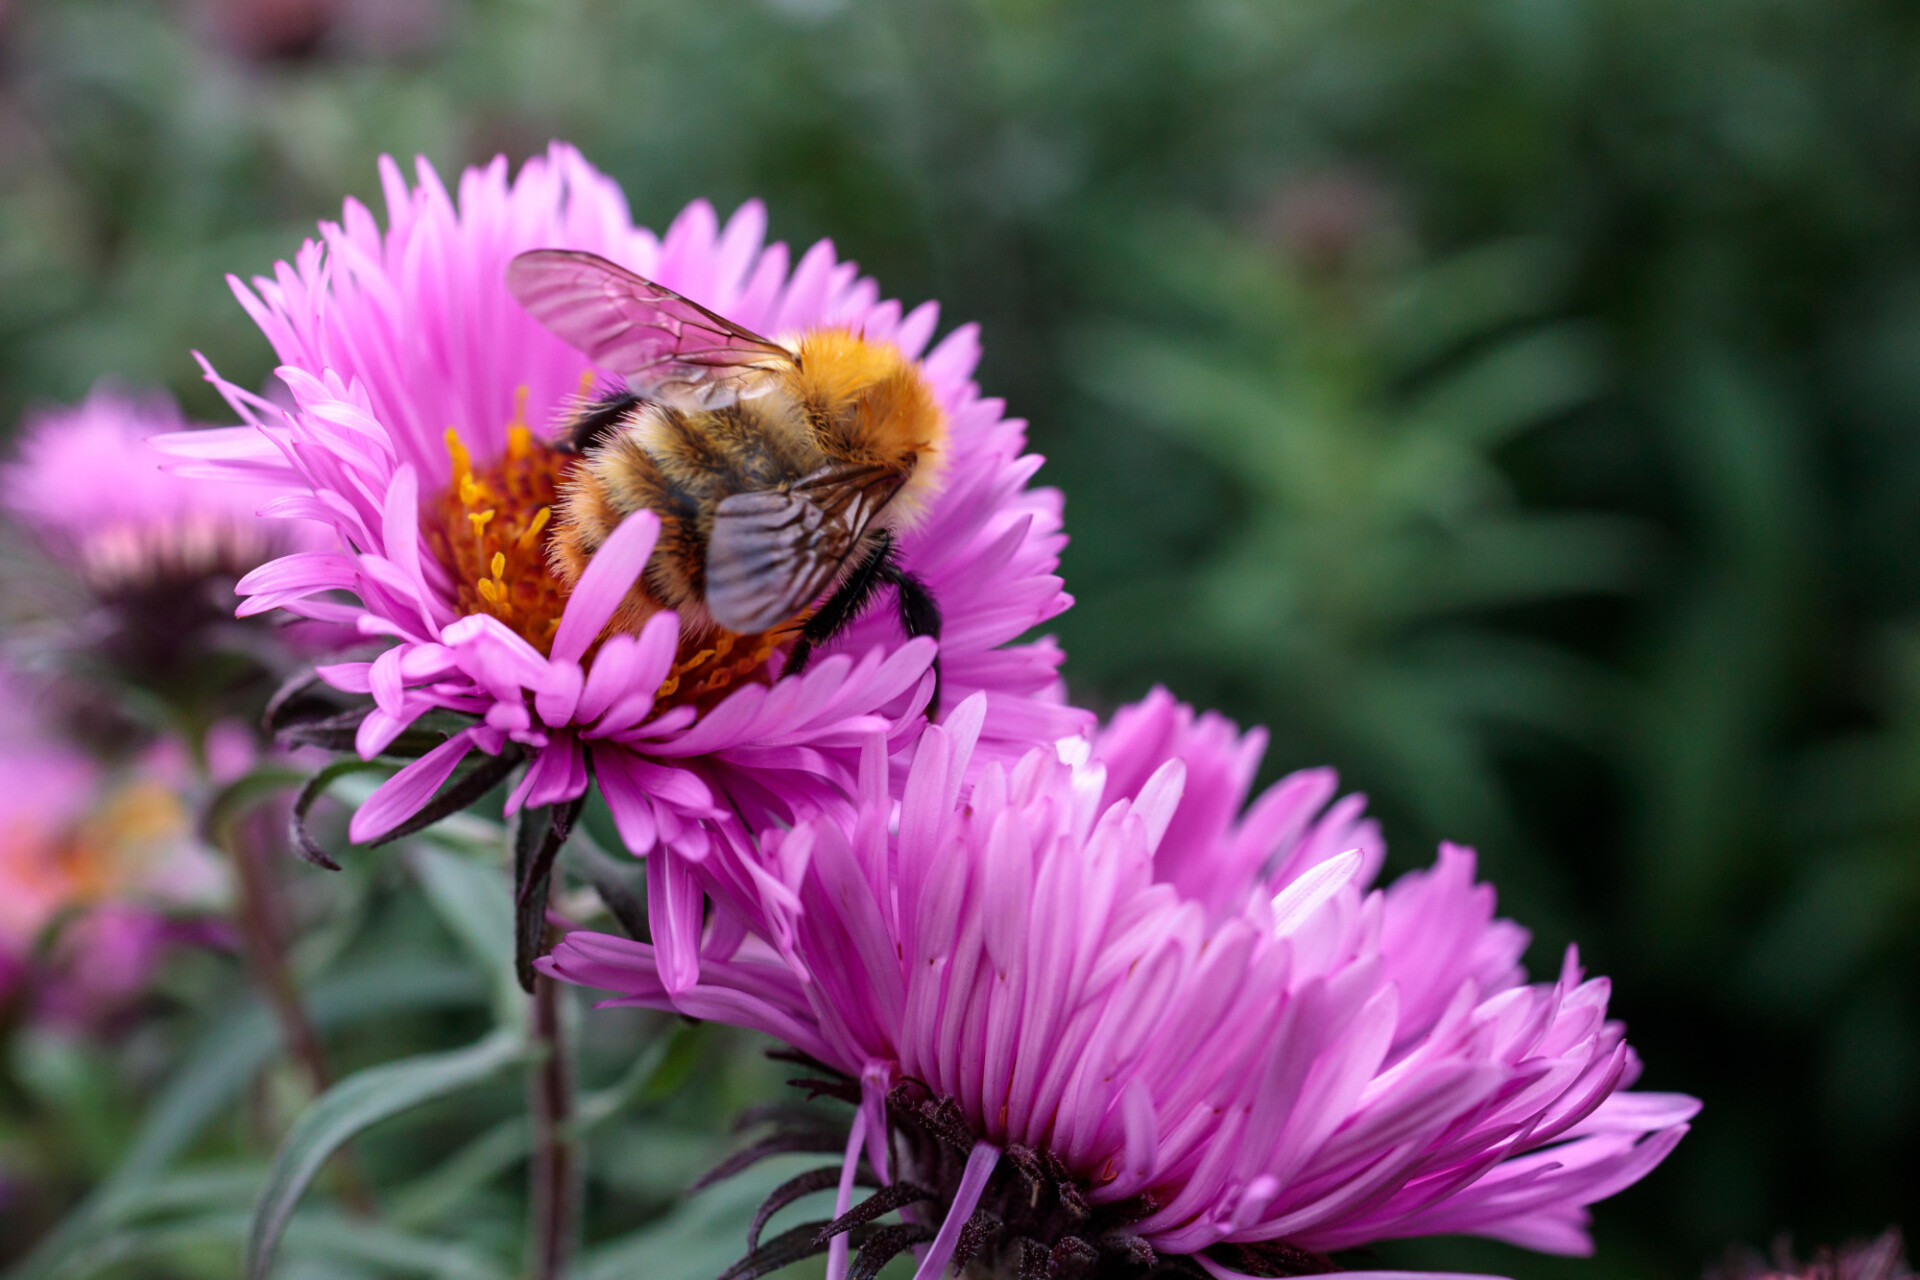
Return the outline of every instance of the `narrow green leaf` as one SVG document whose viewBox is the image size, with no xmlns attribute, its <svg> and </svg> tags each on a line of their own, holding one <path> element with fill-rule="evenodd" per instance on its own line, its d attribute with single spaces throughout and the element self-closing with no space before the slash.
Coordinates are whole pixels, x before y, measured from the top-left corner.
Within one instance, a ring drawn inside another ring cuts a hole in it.
<svg viewBox="0 0 1920 1280">
<path fill-rule="evenodd" d="M 372 1264 L 384 1272 L 446 1280 L 504 1280 L 508 1273 L 497 1261 L 458 1243 L 415 1236 L 379 1223 L 347 1220 L 331 1214 L 304 1215 L 286 1231 L 287 1251 L 311 1258 Z M 52 1275 L 52 1280 L 85 1280 L 138 1263 L 148 1264 L 140 1274 L 155 1274 L 166 1261 L 186 1252 L 238 1249 L 247 1231 L 248 1215 L 239 1210 L 202 1215 L 159 1225 L 110 1232 L 72 1253 Z"/>
<path fill-rule="evenodd" d="M 50 1280 L 83 1280 L 137 1262 L 156 1262 L 186 1250 L 238 1246 L 248 1218 L 243 1211 L 203 1215 L 154 1226 L 108 1232 L 88 1238 L 81 1247 L 71 1250 L 49 1274 Z"/>
<path fill-rule="evenodd" d="M 516 1033 L 498 1031 L 472 1046 L 451 1052 L 416 1056 L 366 1069 L 344 1080 L 317 1100 L 296 1120 L 276 1155 L 274 1166 L 253 1212 L 244 1271 L 251 1280 L 262 1280 L 269 1272 L 282 1231 L 302 1195 L 326 1161 L 344 1142 L 380 1121 L 428 1101 L 481 1082 L 523 1056 L 522 1040 Z"/>
<path fill-rule="evenodd" d="M 250 1000 L 217 1022 L 188 1054 L 153 1104 L 115 1171 L 5 1274 L 7 1280 L 43 1280 L 69 1254 L 90 1244 L 115 1221 L 107 1210 L 153 1178 L 193 1142 L 200 1132 L 282 1048 L 278 1023 L 261 1003 Z M 412 966 L 398 971 L 385 968 L 342 975 L 322 982 L 309 991 L 309 1014 L 323 1031 L 391 1013 L 464 1005 L 485 998 L 471 971 L 453 966 Z"/>
<path fill-rule="evenodd" d="M 282 765 L 264 765 L 251 770 L 219 791 L 209 803 L 201 822 L 201 833 L 209 843 L 220 845 L 223 828 L 249 807 L 276 793 L 296 788 L 306 781 L 306 775 L 301 771 Z"/>
<path fill-rule="evenodd" d="M 619 1080 L 582 1098 L 578 1104 L 572 1132 L 575 1137 L 583 1136 L 631 1104 L 658 1102 L 673 1092 L 689 1077 L 704 1044 L 707 1024 L 680 1023 L 667 1034 L 656 1035 Z"/>
<path fill-rule="evenodd" d="M 441 1220 L 478 1190 L 526 1159 L 531 1149 L 531 1129 L 526 1115 L 518 1115 L 500 1122 L 450 1155 L 424 1176 L 410 1184 L 386 1206 L 388 1219 L 400 1227 L 421 1227 Z"/>
<path fill-rule="evenodd" d="M 566 855 L 575 872 L 592 885 L 605 906 L 628 936 L 644 941 L 650 938 L 646 904 L 639 886 L 640 863 L 634 858 L 616 859 L 599 846 L 583 824 L 572 832 L 566 848 Z"/>
<path fill-rule="evenodd" d="M 330 1214 L 304 1214 L 286 1230 L 286 1251 L 306 1257 L 371 1264 L 383 1270 L 444 1280 L 506 1280 L 509 1272 L 501 1263 L 469 1246 L 453 1241 L 433 1239 L 407 1233 L 381 1223 L 350 1219 Z"/>
<path fill-rule="evenodd" d="M 201 1130 L 281 1048 L 279 1026 L 264 1006 L 254 1002 L 219 1025 L 186 1060 L 148 1114 L 148 1120 L 107 1186 L 142 1178 L 162 1168 L 190 1144 Z M 385 969 L 344 974 L 316 985 L 308 994 L 309 1014 L 322 1031 L 396 1013 L 469 1004 L 480 994 L 470 972 L 451 966 L 412 966 L 402 971 Z"/>
<path fill-rule="evenodd" d="M 190 1169 L 117 1190 L 111 1199 L 101 1202 L 99 1216 L 108 1222 L 129 1223 L 154 1216 L 220 1209 L 243 1213 L 253 1200 L 266 1173 L 266 1166 L 256 1163 Z"/>
<path fill-rule="evenodd" d="M 436 912 L 490 977 L 497 1023 L 518 1027 L 526 1018 L 526 1003 L 515 969 L 515 909 L 503 866 L 490 867 L 421 843 L 410 851 L 408 861 Z"/>
<path fill-rule="evenodd" d="M 349 758 L 329 764 L 308 778 L 298 793 L 291 809 L 289 821 L 291 837 L 297 853 L 306 861 L 327 870 L 339 871 L 340 865 L 314 841 L 307 828 L 307 817 L 312 807 L 338 779 L 349 774 L 376 771 L 384 772 L 387 767 L 377 762 Z"/>
<path fill-rule="evenodd" d="M 442 1220 L 469 1196 L 525 1159 L 531 1147 L 530 1129 L 524 1115 L 502 1121 L 457 1151 L 392 1199 L 386 1207 L 388 1219 L 401 1227 L 419 1227 Z M 680 1023 L 654 1037 L 617 1081 L 580 1097 L 568 1136 L 579 1141 L 635 1105 L 646 1106 L 666 1099 L 683 1083 L 698 1061 L 709 1024 Z"/>
<path fill-rule="evenodd" d="M 820 1165 L 819 1157 L 788 1156 L 770 1160 L 756 1169 L 697 1194 L 658 1221 L 587 1251 L 573 1271 L 575 1280 L 626 1280 L 643 1274 L 649 1280 L 711 1280 L 739 1258 L 746 1226 L 760 1202 L 774 1189 L 806 1169 Z"/>
</svg>

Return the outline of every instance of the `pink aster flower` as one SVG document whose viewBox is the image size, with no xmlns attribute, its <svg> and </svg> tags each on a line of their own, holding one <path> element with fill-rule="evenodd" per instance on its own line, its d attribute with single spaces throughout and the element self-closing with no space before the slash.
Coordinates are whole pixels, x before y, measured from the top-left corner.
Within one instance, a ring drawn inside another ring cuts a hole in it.
<svg viewBox="0 0 1920 1280">
<path fill-rule="evenodd" d="M 918 741 L 902 800 L 891 801 L 878 740 L 865 755 L 861 815 L 851 827 L 830 816 L 762 835 L 761 902 L 744 941 L 711 945 L 697 985 L 671 991 L 650 945 L 586 932 L 571 932 L 542 965 L 559 978 L 623 993 L 616 1001 L 749 1026 L 785 1040 L 832 1076 L 821 1087 L 856 1103 L 833 1225 L 773 1241 L 735 1270 L 745 1276 L 898 1207 L 908 1221 L 865 1240 L 869 1255 L 924 1243 L 919 1280 L 934 1280 L 951 1260 L 1004 1276 L 1036 1257 L 1087 1275 L 1172 1255 L 1225 1277 L 1242 1258 L 1266 1274 L 1332 1269 L 1325 1253 L 1399 1236 L 1469 1232 L 1561 1254 L 1589 1252 L 1586 1206 L 1639 1180 L 1674 1147 L 1698 1103 L 1680 1095 L 1624 1092 L 1640 1071 L 1619 1023 L 1606 1019 L 1607 981 L 1585 978 L 1571 950 L 1555 980 L 1530 985 L 1519 963 L 1528 935 L 1495 915 L 1493 890 L 1475 883 L 1472 851 L 1444 845 L 1433 868 L 1372 888 L 1382 851 L 1377 831 L 1325 769 L 1291 775 L 1241 810 L 1262 744 L 1157 693 L 1091 742 L 1075 739 L 968 775 L 983 707 L 971 701 Z M 849 1206 L 861 1155 L 885 1189 L 860 1209 Z M 833 1244 L 829 1277 L 845 1274 L 847 1245 Z"/>
<path fill-rule="evenodd" d="M 17 461 L 0 472 L 0 503 L 95 593 L 104 596 L 223 573 L 235 578 L 292 549 L 300 531 L 280 522 L 261 520 L 255 511 L 267 496 L 256 489 L 196 481 L 161 469 L 167 457 L 149 444 L 149 437 L 188 429 L 177 406 L 162 392 L 136 395 L 102 384 L 79 407 L 40 411 L 27 419 Z"/>
<path fill-rule="evenodd" d="M 1732 1249 L 1721 1264 L 1707 1271 L 1705 1280 L 1914 1280 L 1914 1273 L 1906 1256 L 1903 1236 L 1898 1227 L 1890 1227 L 1874 1240 L 1854 1240 L 1836 1250 L 1822 1246 L 1804 1263 L 1793 1255 L 1790 1238 L 1783 1235 L 1777 1239 L 1769 1259 L 1742 1248 Z"/>
<path fill-rule="evenodd" d="M 69 834 L 90 806 L 104 773 L 90 757 L 46 734 L 28 708 L 28 691 L 16 680 L 0 672 L 0 764 L 8 783 L 0 789 L 0 953 L 19 961 L 30 953 L 40 934 L 56 913 L 78 899 L 83 878 L 69 853 Z"/>
<path fill-rule="evenodd" d="M 232 626 L 226 602 L 237 579 L 275 557 L 324 545 L 328 533 L 259 518 L 255 510 L 271 495 L 254 486 L 210 483 L 162 470 L 166 457 L 149 443 L 151 437 L 188 428 L 177 406 L 163 391 L 136 395 L 102 383 L 79 407 L 44 410 L 28 417 L 17 460 L 0 469 L 0 506 L 103 607 L 102 615 L 81 626 L 82 637 L 138 676 L 169 680 L 185 675 L 209 627 Z"/>
<path fill-rule="evenodd" d="M 513 256 L 538 247 L 593 251 L 752 328 L 776 334 L 843 324 L 916 360 L 947 416 L 951 441 L 940 491 L 898 544 L 903 562 L 935 592 L 946 618 L 939 655 L 949 703 L 985 693 L 984 750 L 1010 756 L 1025 742 L 1077 731 L 1082 716 L 1062 703 L 1051 642 L 1012 642 L 1069 603 L 1054 572 L 1062 542 L 1059 494 L 1027 486 L 1040 460 L 1025 453 L 1024 428 L 969 380 L 980 351 L 972 325 L 933 342 L 939 311 L 931 302 L 905 312 L 821 241 L 791 265 L 785 245 L 764 246 L 765 211 L 749 202 L 722 226 L 707 203 L 689 205 L 662 237 L 632 224 L 621 190 L 568 147 L 557 144 L 510 179 L 504 159 L 462 175 L 456 200 L 423 161 L 411 187 L 391 160 L 382 162 L 389 226 L 355 202 L 274 276 L 234 290 L 275 347 L 295 408 L 286 413 L 212 375 L 247 427 L 168 440 L 187 473 L 276 485 L 270 514 L 326 523 L 341 537 L 339 549 L 281 557 L 244 580 L 242 614 L 273 608 L 343 621 L 394 642 L 377 660 L 322 671 L 337 688 L 373 697 L 355 746 L 372 758 L 427 711 L 463 713 L 470 724 L 402 770 L 355 814 L 350 833 L 363 842 L 407 828 L 471 752 L 494 758 L 479 779 L 501 779 L 516 758 L 528 761 L 509 808 L 566 803 L 583 795 L 592 769 L 630 851 L 649 855 L 650 901 L 673 983 L 692 982 L 702 893 L 725 883 L 699 874 L 717 830 L 756 827 L 852 794 L 859 742 L 876 733 L 899 746 L 921 725 L 934 645 L 906 639 L 889 610 L 872 610 L 799 675 L 779 679 L 783 640 L 774 634 L 686 645 L 672 615 L 656 615 L 639 634 L 603 632 L 653 550 L 658 522 L 642 511 L 620 526 L 570 593 L 547 570 L 552 502 L 571 458 L 549 447 L 545 427 L 605 376 L 510 297 L 503 276 Z"/>
</svg>

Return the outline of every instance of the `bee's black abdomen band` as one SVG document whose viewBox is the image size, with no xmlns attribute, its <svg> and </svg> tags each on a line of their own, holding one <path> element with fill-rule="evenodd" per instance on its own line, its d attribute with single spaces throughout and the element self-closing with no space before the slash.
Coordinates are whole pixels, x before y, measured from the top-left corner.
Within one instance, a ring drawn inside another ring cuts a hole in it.
<svg viewBox="0 0 1920 1280">
<path fill-rule="evenodd" d="M 619 390 L 605 395 L 582 406 L 578 414 L 572 419 L 562 437 L 566 452 L 583 453 L 601 443 L 619 429 L 630 413 L 644 401 L 643 396 L 628 390 Z"/>
</svg>

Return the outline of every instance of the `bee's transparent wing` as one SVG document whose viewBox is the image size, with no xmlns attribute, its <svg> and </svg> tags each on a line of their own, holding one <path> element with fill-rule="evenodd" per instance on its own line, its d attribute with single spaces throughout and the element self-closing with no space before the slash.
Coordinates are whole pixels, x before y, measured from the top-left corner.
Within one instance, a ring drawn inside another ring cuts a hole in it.
<svg viewBox="0 0 1920 1280">
<path fill-rule="evenodd" d="M 794 363 L 791 351 L 741 327 L 690 300 L 589 252 L 545 249 L 519 254 L 508 266 L 505 283 L 516 299 L 549 330 L 590 357 L 599 367 L 624 377 L 642 394 L 695 407 L 715 408 L 763 393 L 772 385 L 771 373 Z"/>
<path fill-rule="evenodd" d="M 706 604 L 716 624 L 740 635 L 766 631 L 795 617 L 828 588 L 870 523 L 906 480 L 907 471 L 870 464 L 837 464 L 814 473 L 787 491 L 762 491 L 730 495 L 717 506 L 707 547 Z"/>
</svg>

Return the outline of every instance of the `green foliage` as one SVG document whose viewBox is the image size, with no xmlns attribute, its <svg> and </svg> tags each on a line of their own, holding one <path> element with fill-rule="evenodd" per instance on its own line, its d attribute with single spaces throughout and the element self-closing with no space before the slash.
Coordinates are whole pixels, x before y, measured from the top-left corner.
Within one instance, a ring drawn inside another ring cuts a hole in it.
<svg viewBox="0 0 1920 1280">
<path fill-rule="evenodd" d="M 218 1018 L 189 1045 L 132 1136 L 104 1142 L 118 1157 L 96 1187 L 5 1274 L 8 1280 L 78 1280 L 93 1276 L 368 1275 L 487 1280 L 516 1273 L 525 1167 L 534 1144 L 523 1090 L 516 1081 L 556 1047 L 540 1040 L 514 971 L 512 902 L 505 867 L 510 833 L 496 824 L 464 816 L 400 847 L 400 860 L 417 878 L 387 876 L 344 947 L 333 949 L 324 968 L 303 975 L 311 1018 L 335 1048 L 361 1040 L 377 1058 L 289 1114 L 264 1167 L 255 1156 L 259 1140 L 221 1125 L 282 1050 L 279 1022 L 251 1002 Z M 658 1018 L 597 1018 L 589 1029 L 568 1009 L 563 1052 L 580 1086 L 564 1137 L 600 1152 L 629 1148 L 669 1167 L 716 1158 L 733 1111 L 777 1086 L 778 1072 L 758 1059 L 750 1038 Z M 586 1186 L 596 1203 L 587 1229 L 592 1258 L 622 1256 L 646 1224 L 672 1206 L 691 1174 L 635 1191 L 614 1157 L 589 1160 Z M 702 1258 L 738 1256 L 745 1217 L 707 1209 L 662 1223 Z M 112 1069 L 102 1054 L 95 1065 L 15 1069 L 21 1080 L 65 1078 L 55 1091 L 81 1101 L 86 1079 Z M 567 853 L 556 890 L 574 895 L 572 914 L 594 920 Z M 21 1052 L 74 1056 L 60 1041 L 20 1039 Z M 730 1206 L 761 1181 L 706 1200 Z M 414 1024 L 413 1036 L 391 1034 L 396 1016 Z M 406 919 L 395 929 L 380 918 L 397 907 Z M 370 1190 L 375 1216 L 355 1202 Z"/>
<path fill-rule="evenodd" d="M 279 1148 L 252 1215 L 244 1274 L 256 1280 L 268 1275 L 281 1236 L 301 1196 L 329 1158 L 351 1138 L 380 1121 L 481 1082 L 517 1061 L 526 1050 L 512 1033 L 496 1032 L 466 1048 L 435 1054 L 417 1055 L 357 1072 L 321 1096 L 293 1124 Z"/>
<path fill-rule="evenodd" d="M 1255 246 L 1191 223 L 1155 226 L 1137 238 L 1135 281 L 1183 317 L 1176 327 L 1114 321 L 1087 328 L 1072 346 L 1087 389 L 1115 418 L 1155 425 L 1235 480 L 1235 504 L 1202 564 L 1125 577 L 1068 624 L 1076 632 L 1128 631 L 1122 652 L 1094 644 L 1094 656 L 1127 680 L 1161 678 L 1288 708 L 1277 724 L 1282 759 L 1335 759 L 1415 809 L 1424 829 L 1476 832 L 1497 851 L 1513 841 L 1485 731 L 1494 722 L 1588 742 L 1601 736 L 1603 674 L 1573 655 L 1487 623 L 1497 612 L 1631 587 L 1647 559 L 1644 534 L 1612 514 L 1522 509 L 1491 451 L 1578 409 L 1599 389 L 1602 368 L 1590 330 L 1571 322 L 1546 320 L 1561 273 L 1547 245 L 1497 244 L 1389 282 L 1311 279 Z"/>
</svg>

